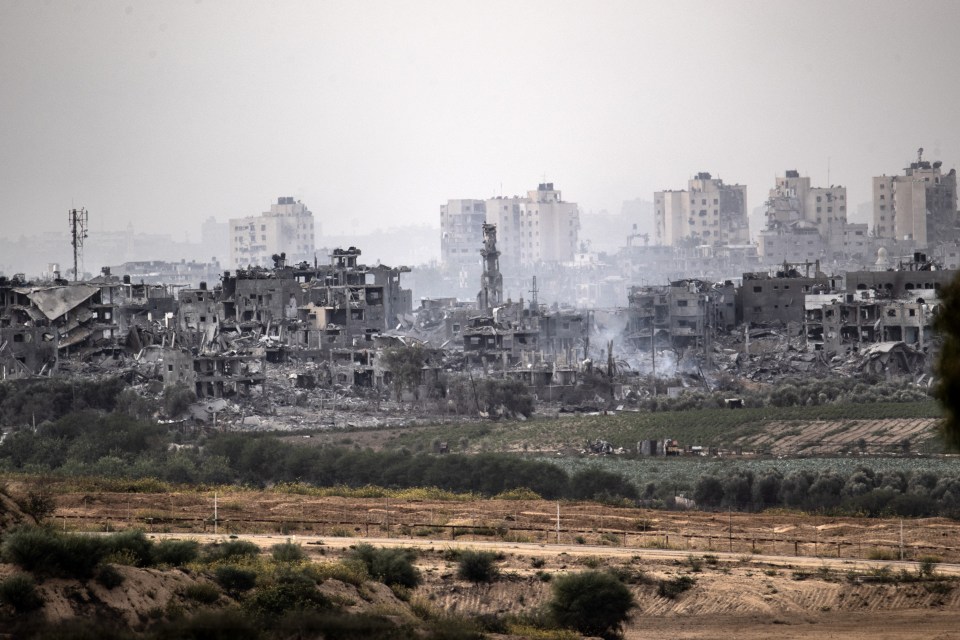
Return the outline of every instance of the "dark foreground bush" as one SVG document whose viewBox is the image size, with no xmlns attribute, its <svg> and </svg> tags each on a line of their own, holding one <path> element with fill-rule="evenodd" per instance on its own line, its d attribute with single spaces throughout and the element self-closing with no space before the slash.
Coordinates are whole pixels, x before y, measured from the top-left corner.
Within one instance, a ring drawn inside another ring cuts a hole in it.
<svg viewBox="0 0 960 640">
<path fill-rule="evenodd" d="M 103 539 L 84 535 L 60 534 L 49 529 L 37 527 L 24 527 L 16 530 L 5 537 L 0 554 L 5 562 L 12 563 L 32 573 L 44 576 L 56 576 L 81 579 L 89 579 L 107 551 Z"/>
<path fill-rule="evenodd" d="M 368 614 L 346 614 L 330 611 L 303 611 L 285 615 L 278 625 L 280 636 L 286 638 L 328 638 L 340 640 L 419 640 L 423 638 L 409 626 L 400 626 L 384 617 Z"/>
<path fill-rule="evenodd" d="M 101 566 L 96 575 L 96 581 L 107 589 L 113 589 L 122 585 L 125 580 L 124 576 L 112 565 L 107 564 Z"/>
<path fill-rule="evenodd" d="M 194 583 L 184 588 L 183 593 L 184 597 L 203 604 L 213 604 L 220 598 L 220 592 L 214 585 L 207 583 Z"/>
<path fill-rule="evenodd" d="M 11 576 L 0 582 L 0 603 L 10 606 L 19 614 L 33 611 L 43 606 L 43 600 L 37 590 L 34 579 L 29 574 L 19 573 Z"/>
<path fill-rule="evenodd" d="M 548 611 L 555 622 L 560 626 L 573 629 L 585 635 L 609 638 L 618 636 L 623 623 L 628 619 L 630 611 L 634 606 L 632 594 L 626 586 L 616 577 L 604 572 L 591 571 L 558 577 L 553 582 L 552 597 L 548 604 Z"/>
<path fill-rule="evenodd" d="M 218 566 L 215 572 L 215 580 L 220 586 L 229 592 L 235 594 L 250 590 L 256 585 L 257 575 L 255 571 L 231 565 Z"/>
<path fill-rule="evenodd" d="M 153 562 L 156 564 L 162 564 L 174 566 L 182 566 L 196 560 L 199 555 L 199 543 L 191 540 L 163 540 L 155 545 L 153 549 Z"/>
<path fill-rule="evenodd" d="M 499 570 L 495 563 L 497 558 L 496 554 L 491 552 L 477 551 L 466 550 L 459 555 L 458 568 L 458 576 L 462 579 L 477 583 L 492 582 L 496 580 L 499 576 Z"/>
<path fill-rule="evenodd" d="M 376 548 L 368 544 L 358 544 L 351 555 L 353 559 L 362 563 L 371 577 L 388 585 L 397 585 L 413 589 L 421 583 L 420 573 L 412 563 L 414 555 L 411 551 L 403 549 Z"/>
<path fill-rule="evenodd" d="M 658 595 L 671 599 L 675 598 L 680 594 L 692 588 L 696 581 L 689 576 L 681 576 L 674 579 L 661 580 L 658 584 Z"/>
<path fill-rule="evenodd" d="M 260 625 L 242 612 L 236 609 L 225 609 L 218 611 L 204 611 L 188 618 L 184 618 L 158 628 L 153 632 L 152 637 L 158 640 L 172 638 L 179 640 L 259 640 L 265 636 Z"/>
</svg>

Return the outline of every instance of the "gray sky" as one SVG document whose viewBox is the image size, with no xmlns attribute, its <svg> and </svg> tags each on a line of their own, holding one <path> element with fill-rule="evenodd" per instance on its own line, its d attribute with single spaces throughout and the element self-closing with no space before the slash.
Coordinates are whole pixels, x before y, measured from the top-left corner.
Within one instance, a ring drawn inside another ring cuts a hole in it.
<svg viewBox="0 0 960 640">
<path fill-rule="evenodd" d="M 322 2 L 0 0 L 0 207 L 5 235 L 64 229 L 70 204 L 89 208 L 93 231 L 125 228 L 198 238 L 201 220 L 261 213 L 280 194 L 304 200 L 329 233 L 361 232 L 365 225 L 438 224 L 438 206 L 450 198 L 520 194 L 546 177 L 586 211 L 619 211 L 622 201 L 665 188 L 683 188 L 691 174 L 703 170 L 749 186 L 749 208 L 760 206 L 776 174 L 795 167 L 819 185 L 834 184 L 845 184 L 852 205 L 869 199 L 870 176 L 898 172 L 920 147 L 947 167 L 960 167 L 960 130 L 955 119 L 960 98 L 959 2 L 843 1 L 682 2 L 366 1 Z"/>
</svg>

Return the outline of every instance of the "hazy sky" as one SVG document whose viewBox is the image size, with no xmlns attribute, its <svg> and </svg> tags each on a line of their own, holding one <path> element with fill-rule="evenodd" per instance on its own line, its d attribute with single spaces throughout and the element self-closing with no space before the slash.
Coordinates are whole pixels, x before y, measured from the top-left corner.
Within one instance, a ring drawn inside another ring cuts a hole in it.
<svg viewBox="0 0 960 640">
<path fill-rule="evenodd" d="M 258 214 L 280 195 L 293 195 L 307 204 L 330 233 L 360 232 L 367 225 L 438 224 L 438 207 L 449 198 L 520 194 L 546 177 L 586 211 L 619 211 L 623 200 L 681 187 L 700 170 L 749 186 L 749 208 L 761 205 L 775 176 L 792 167 L 812 177 L 815 186 L 829 183 L 846 185 L 851 205 L 870 199 L 870 176 L 898 172 L 923 145 L 927 158 L 960 167 L 960 72 L 960 1 L 684 2 L 364 1 L 320 2 L 0 0 L 0 208 L 4 235 L 64 229 L 70 204 L 89 208 L 93 231 L 133 227 L 197 240 L 202 219 Z"/>
</svg>

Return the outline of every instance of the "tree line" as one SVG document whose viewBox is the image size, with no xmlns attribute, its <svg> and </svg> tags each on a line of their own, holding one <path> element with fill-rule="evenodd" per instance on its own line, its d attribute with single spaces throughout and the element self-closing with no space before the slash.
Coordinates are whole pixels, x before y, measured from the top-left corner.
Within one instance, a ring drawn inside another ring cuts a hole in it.
<svg viewBox="0 0 960 640">
<path fill-rule="evenodd" d="M 87 411 L 71 413 L 56 421 L 10 433 L 0 445 L 0 471 L 113 477 L 156 478 L 174 483 L 243 484 L 262 487 L 277 483 L 302 482 L 320 486 L 358 487 L 371 485 L 394 488 L 433 486 L 450 491 L 491 496 L 518 488 L 530 489 L 546 499 L 601 499 L 614 501 L 638 498 L 637 488 L 619 475 L 594 468 L 571 475 L 549 462 L 499 454 L 449 455 L 412 454 L 406 451 L 377 451 L 335 447 L 320 447 L 292 444 L 271 435 L 230 433 L 201 438 L 190 444 L 171 446 L 179 435 L 165 425 L 137 419 L 118 412 L 107 414 Z"/>
</svg>

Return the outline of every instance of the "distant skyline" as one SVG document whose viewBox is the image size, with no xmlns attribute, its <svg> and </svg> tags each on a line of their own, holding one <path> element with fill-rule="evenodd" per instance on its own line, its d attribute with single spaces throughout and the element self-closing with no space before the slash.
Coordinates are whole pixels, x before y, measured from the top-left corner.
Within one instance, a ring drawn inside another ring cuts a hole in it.
<svg viewBox="0 0 960 640">
<path fill-rule="evenodd" d="M 278 196 L 293 196 L 307 204 L 330 236 L 405 225 L 438 225 L 439 208 L 447 199 L 522 194 L 547 180 L 587 211 L 618 213 L 624 200 L 651 199 L 654 190 L 682 188 L 699 170 L 748 186 L 748 210 L 762 205 L 776 175 L 795 168 L 818 186 L 846 185 L 851 206 L 870 200 L 871 176 L 900 173 L 922 145 L 925 159 L 943 161 L 944 169 L 960 168 L 960 135 L 954 109 L 960 98 L 960 3 L 948 1 L 675 2 L 325 2 L 0 0 L 0 236 L 67 230 L 67 208 L 86 206 L 93 231 L 123 229 L 130 221 L 138 231 L 199 239 L 201 222 L 211 215 L 221 221 L 266 211 Z"/>
</svg>

